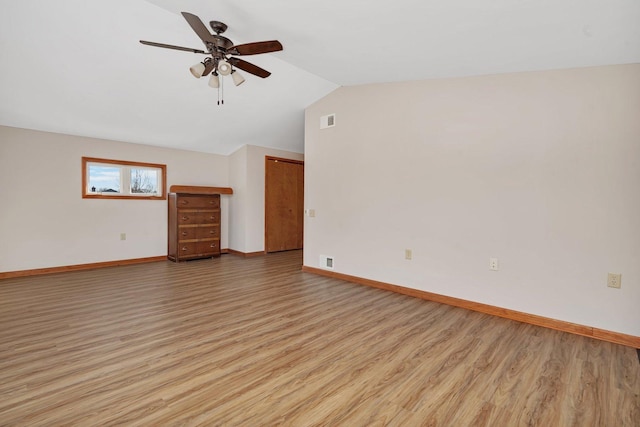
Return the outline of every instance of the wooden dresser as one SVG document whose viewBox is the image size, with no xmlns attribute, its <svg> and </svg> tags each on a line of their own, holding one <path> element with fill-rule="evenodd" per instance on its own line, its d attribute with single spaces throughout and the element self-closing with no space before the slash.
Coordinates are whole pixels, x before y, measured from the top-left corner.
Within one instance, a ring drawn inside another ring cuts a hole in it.
<svg viewBox="0 0 640 427">
<path fill-rule="evenodd" d="M 177 262 L 192 259 L 214 257 L 220 256 L 220 227 L 221 221 L 220 194 L 172 193 L 168 193 L 168 259 Z"/>
</svg>

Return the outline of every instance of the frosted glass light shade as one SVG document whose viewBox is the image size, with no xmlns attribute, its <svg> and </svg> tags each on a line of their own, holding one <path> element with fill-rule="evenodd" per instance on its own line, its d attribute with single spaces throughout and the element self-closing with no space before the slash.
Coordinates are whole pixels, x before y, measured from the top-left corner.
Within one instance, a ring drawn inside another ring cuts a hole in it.
<svg viewBox="0 0 640 427">
<path fill-rule="evenodd" d="M 218 64 L 217 69 L 220 75 L 225 76 L 229 75 L 232 71 L 232 67 L 231 66 L 227 61 L 222 60 L 218 62 Z"/>
<path fill-rule="evenodd" d="M 231 74 L 231 76 L 235 85 L 235 86 L 239 86 L 241 84 L 245 81 L 244 77 L 236 70 L 234 70 Z"/>
<path fill-rule="evenodd" d="M 196 78 L 200 78 L 204 72 L 205 68 L 205 64 L 203 63 L 199 63 L 190 67 L 190 71 Z"/>
<path fill-rule="evenodd" d="M 220 87 L 220 83 L 218 74 L 214 72 L 215 73 L 212 73 L 209 80 L 208 85 L 213 88 L 218 88 Z"/>
</svg>

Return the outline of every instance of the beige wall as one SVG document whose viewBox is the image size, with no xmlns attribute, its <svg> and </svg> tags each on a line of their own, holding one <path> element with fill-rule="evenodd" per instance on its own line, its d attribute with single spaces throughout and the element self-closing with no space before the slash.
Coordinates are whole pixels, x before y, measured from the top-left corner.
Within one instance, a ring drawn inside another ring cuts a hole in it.
<svg viewBox="0 0 640 427">
<path fill-rule="evenodd" d="M 333 255 L 338 272 L 624 333 L 640 336 L 640 103 L 640 64 L 349 87 L 339 89 L 307 109 L 305 139 L 305 208 L 316 209 L 316 218 L 305 218 L 304 265 L 318 267 L 320 255 Z M 622 273 L 622 289 L 606 287 L 607 272 Z M 336 127 L 319 130 L 320 116 L 336 112 Z M 499 257 L 500 271 L 488 271 L 489 257 Z M 405 249 L 413 249 L 413 261 L 404 260 Z"/>
<path fill-rule="evenodd" d="M 246 252 L 247 230 L 246 231 L 247 215 L 247 206 L 248 202 L 247 189 L 248 185 L 247 180 L 247 156 L 248 146 L 245 145 L 233 153 L 229 157 L 229 184 L 233 189 L 234 193 L 230 200 L 230 215 L 229 219 L 230 233 L 229 248 L 241 252 Z"/>
<path fill-rule="evenodd" d="M 167 149 L 141 145 L 5 127 L 0 126 L 0 272 L 12 271 L 167 255 L 167 202 L 163 201 L 81 199 L 81 156 L 122 160 L 166 164 L 168 184 L 228 186 L 228 160 L 226 156 Z M 228 247 L 228 208 L 229 196 L 222 196 L 222 248 Z M 126 233 L 127 239 L 121 242 L 119 233 Z"/>
</svg>

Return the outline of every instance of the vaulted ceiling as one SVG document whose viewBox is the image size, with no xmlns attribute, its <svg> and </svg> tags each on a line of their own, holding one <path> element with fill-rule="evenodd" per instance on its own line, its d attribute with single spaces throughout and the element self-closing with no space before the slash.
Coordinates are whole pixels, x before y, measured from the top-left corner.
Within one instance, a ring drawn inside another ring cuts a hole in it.
<svg viewBox="0 0 640 427">
<path fill-rule="evenodd" d="M 3 2 L 0 18 L 0 125 L 223 154 L 228 154 L 246 144 L 303 152 L 304 108 L 340 86 L 387 82 L 640 62 L 640 0 L 397 0 L 390 2 L 371 0 L 232 0 L 24 0 Z M 179 12 L 193 12 L 206 23 L 216 19 L 230 26 L 224 35 L 237 44 L 277 38 L 284 46 L 284 51 L 242 58 L 274 73 L 265 80 L 245 73 L 246 82 L 236 88 L 227 77 L 223 105 L 217 105 L 217 91 L 189 74 L 189 67 L 203 59 L 202 55 L 140 45 L 140 39 L 200 49 L 204 46 Z"/>
</svg>

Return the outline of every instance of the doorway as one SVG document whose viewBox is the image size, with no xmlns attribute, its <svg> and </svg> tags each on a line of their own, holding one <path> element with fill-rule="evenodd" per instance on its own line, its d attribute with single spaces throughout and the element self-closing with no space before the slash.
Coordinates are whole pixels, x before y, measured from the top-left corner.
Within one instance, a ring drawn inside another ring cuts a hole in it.
<svg viewBox="0 0 640 427">
<path fill-rule="evenodd" d="M 265 249 L 267 253 L 272 252 L 300 249 L 303 249 L 304 198 L 304 162 L 295 160 L 266 156 L 265 161 Z"/>
</svg>

